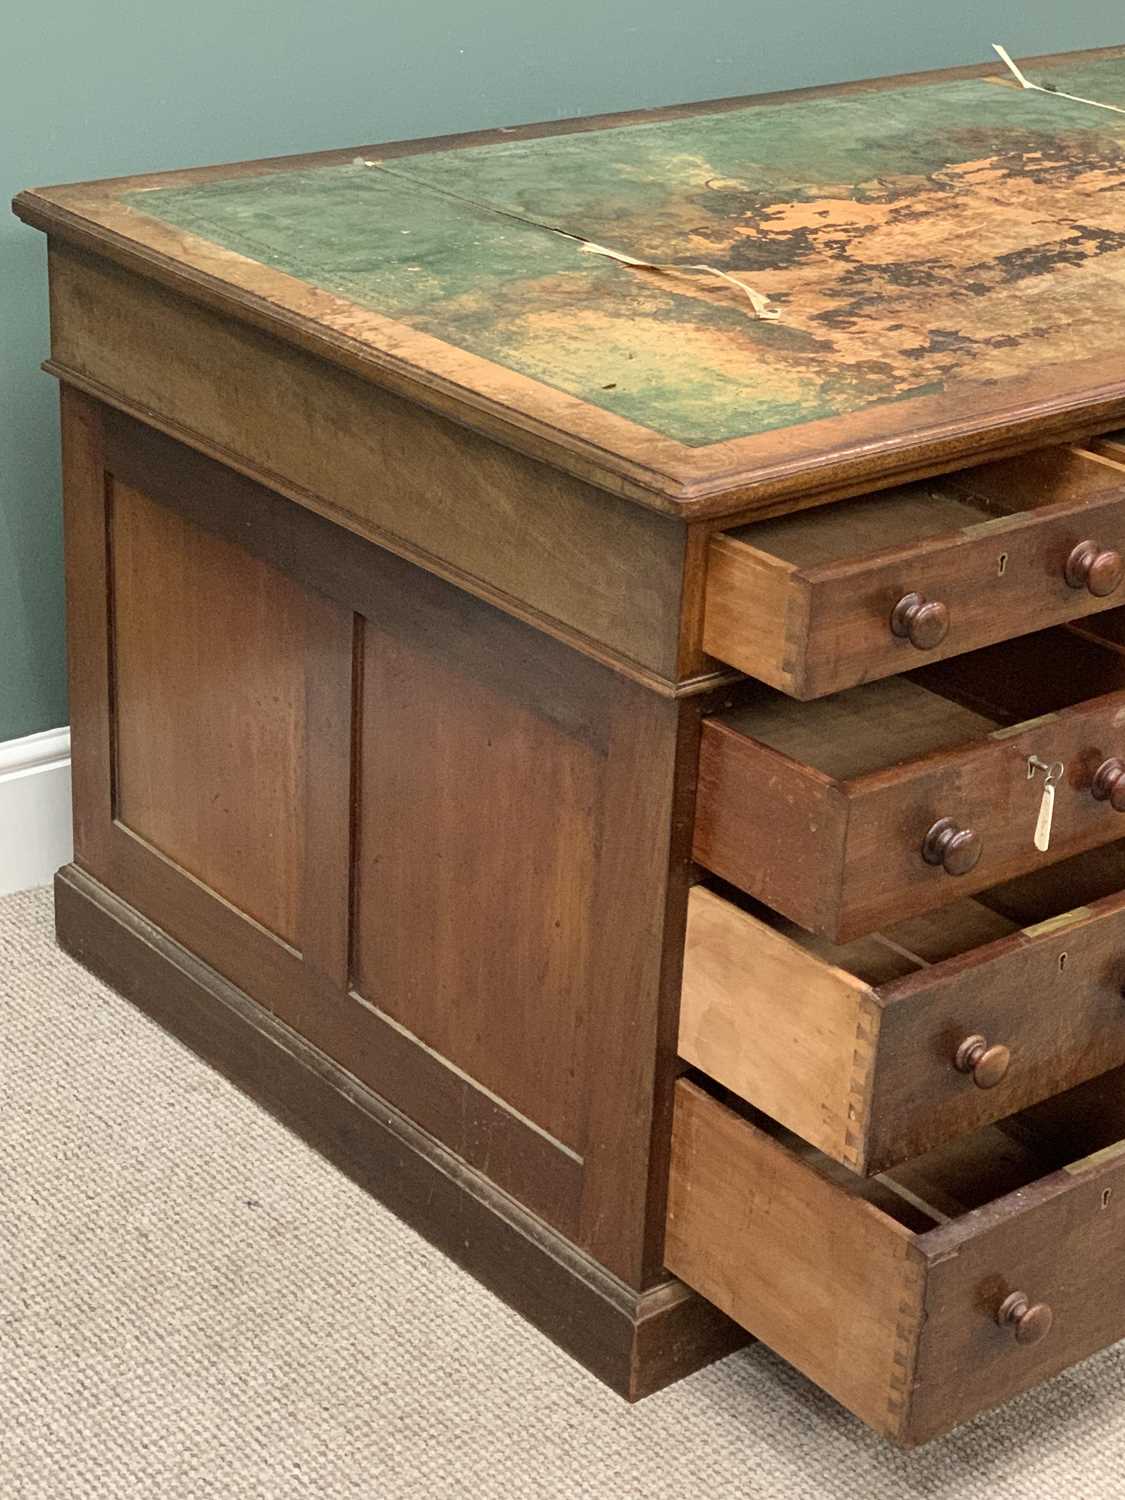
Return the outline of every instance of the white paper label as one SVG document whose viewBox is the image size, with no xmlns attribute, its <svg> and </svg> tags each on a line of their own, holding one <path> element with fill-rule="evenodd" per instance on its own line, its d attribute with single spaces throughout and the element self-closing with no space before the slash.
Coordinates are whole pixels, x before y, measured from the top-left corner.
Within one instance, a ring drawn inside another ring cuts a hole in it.
<svg viewBox="0 0 1125 1500">
<path fill-rule="evenodd" d="M 1044 786 L 1034 837 L 1035 848 L 1041 852 L 1047 852 L 1049 848 L 1055 797 L 1055 788 L 1053 783 L 1048 779 Z"/>
</svg>

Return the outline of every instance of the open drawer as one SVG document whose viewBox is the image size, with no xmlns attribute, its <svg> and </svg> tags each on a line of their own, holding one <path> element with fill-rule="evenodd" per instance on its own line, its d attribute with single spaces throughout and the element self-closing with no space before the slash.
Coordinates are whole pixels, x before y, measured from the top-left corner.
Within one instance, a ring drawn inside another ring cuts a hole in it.
<svg viewBox="0 0 1125 1500">
<path fill-rule="evenodd" d="M 910 674 L 802 705 L 761 685 L 747 687 L 741 706 L 705 720 L 701 742 L 693 853 L 698 864 L 809 929 L 841 942 L 910 915 L 953 903 L 967 894 L 1125 834 L 1125 648 L 1065 626 L 1008 642 Z M 1041 824 L 1048 771 L 1052 780 L 1050 830 Z"/>
<path fill-rule="evenodd" d="M 1125 548 L 1125 463 L 1125 452 L 1056 448 L 833 505 L 757 522 L 713 537 L 709 544 L 702 648 L 711 655 L 799 699 L 814 698 L 909 669 L 924 658 L 936 660 L 1019 635 L 1031 627 L 1062 623 L 1125 601 L 1121 570 Z"/>
<path fill-rule="evenodd" d="M 678 1044 L 683 1059 L 857 1173 L 873 1174 L 1125 1063 L 1125 843 L 1120 842 L 968 899 L 937 915 L 911 919 L 846 945 L 831 945 L 756 904 L 735 901 L 701 885 L 690 892 Z"/>
<path fill-rule="evenodd" d="M 745 1117 L 685 1079 L 677 1083 L 666 1246 L 667 1267 L 880 1432 L 907 1446 L 916 1446 L 1051 1376 L 1125 1334 L 1125 1140 L 1106 1141 L 1106 1114 L 1087 1127 L 1081 1092 L 1057 1103 L 1051 1130 L 993 1126 L 879 1179 L 858 1179 L 762 1119 Z M 1072 1131 L 1059 1129 L 1059 1110 L 1070 1110 Z M 1124 1110 L 1117 1108 L 1116 1136 L 1125 1134 Z M 1058 1144 L 1069 1137 L 1078 1140 L 1073 1157 Z"/>
<path fill-rule="evenodd" d="M 1095 439 L 1090 442 L 1088 446 L 1089 450 L 1100 456 L 1125 464 L 1125 430 L 1119 430 Z"/>
</svg>

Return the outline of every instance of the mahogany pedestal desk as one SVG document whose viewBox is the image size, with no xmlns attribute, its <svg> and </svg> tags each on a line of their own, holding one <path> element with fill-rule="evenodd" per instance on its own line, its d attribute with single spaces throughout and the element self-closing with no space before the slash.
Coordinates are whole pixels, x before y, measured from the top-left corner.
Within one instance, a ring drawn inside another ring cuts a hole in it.
<svg viewBox="0 0 1125 1500">
<path fill-rule="evenodd" d="M 625 1396 L 640 1397 L 757 1335 L 898 1442 L 919 1443 L 1125 1335 L 1125 852 L 1125 438 L 1125 116 L 1065 96 L 1125 105 L 1125 49 L 1027 63 L 1056 93 L 1020 89 L 1000 66 L 21 193 L 14 208 L 50 239 L 51 371 L 62 383 L 76 859 L 57 876 L 57 931 L 65 947 L 262 1102 Z"/>
</svg>

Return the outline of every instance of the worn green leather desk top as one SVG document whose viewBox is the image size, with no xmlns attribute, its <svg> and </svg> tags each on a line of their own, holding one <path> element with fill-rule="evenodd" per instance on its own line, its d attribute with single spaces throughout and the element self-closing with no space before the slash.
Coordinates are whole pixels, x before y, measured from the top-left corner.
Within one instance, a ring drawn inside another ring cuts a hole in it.
<svg viewBox="0 0 1125 1500">
<path fill-rule="evenodd" d="M 16 208 L 41 226 L 79 237 L 93 224 L 101 244 L 159 255 L 271 306 L 330 326 L 370 353 L 373 369 L 418 369 L 448 400 L 500 412 L 513 426 L 589 447 L 591 463 L 655 474 L 652 484 L 685 496 L 768 481 L 783 469 L 886 453 L 941 453 L 949 433 L 964 447 L 973 427 L 1030 425 L 1081 407 L 1125 417 L 1125 113 L 1021 88 L 1004 76 L 939 76 L 676 110 L 489 135 L 485 144 L 445 140 L 135 179 L 22 194 Z M 1125 109 L 1125 55 L 1079 55 L 1027 65 L 1034 80 Z M 758 318 L 741 288 L 715 275 L 641 268 L 589 251 L 590 243 L 663 267 L 702 265 L 742 278 L 777 316 Z"/>
<path fill-rule="evenodd" d="M 689 444 L 702 445 L 942 390 L 953 380 L 987 381 L 1104 345 L 1125 310 L 1125 117 L 1047 95 L 974 80 L 774 105 L 582 134 L 417 155 L 376 166 L 349 163 L 127 195 L 131 206 Z M 745 276 L 781 313 L 776 321 L 757 320 L 737 289 L 716 279 L 645 274 L 582 250 L 585 239 L 655 263 L 700 262 Z M 1059 70 L 1060 89 L 1125 104 L 1125 61 Z"/>
</svg>

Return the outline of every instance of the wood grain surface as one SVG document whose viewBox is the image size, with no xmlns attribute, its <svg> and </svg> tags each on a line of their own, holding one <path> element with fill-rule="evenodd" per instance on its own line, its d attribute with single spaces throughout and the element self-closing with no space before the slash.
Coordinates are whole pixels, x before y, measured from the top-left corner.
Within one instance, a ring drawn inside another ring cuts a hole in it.
<svg viewBox="0 0 1125 1500">
<path fill-rule="evenodd" d="M 690 870 L 690 797 L 704 696 L 677 697 L 564 643 L 272 491 L 84 396 L 66 396 L 68 534 L 82 555 L 71 560 L 79 716 L 75 744 L 82 868 L 432 1135 L 630 1287 L 660 1286 L 669 1141 L 682 923 Z"/>
<path fill-rule="evenodd" d="M 678 1045 L 685 1060 L 834 1159 L 863 1174 L 875 1174 L 1125 1063 L 1125 962 L 1121 957 L 1125 923 L 1125 860 L 1118 849 L 1113 876 L 1106 872 L 1101 850 L 1065 863 L 1055 876 L 1042 875 L 1033 908 L 1016 913 L 1004 889 L 840 946 L 811 937 L 762 908 L 754 914 L 700 885 L 690 895 Z M 984 1089 L 956 1065 L 959 1048 L 972 1035 L 1009 1049 L 1010 1065 L 998 1084 Z"/>
<path fill-rule="evenodd" d="M 304 829 L 299 796 L 303 767 L 305 669 L 303 643 L 308 596 L 288 577 L 186 521 L 126 485 L 111 486 L 113 574 L 112 578 L 117 816 L 123 824 L 210 888 L 293 946 L 297 946 Z"/>
<path fill-rule="evenodd" d="M 612 656 L 655 678 L 675 678 L 685 533 L 676 523 L 524 456 L 229 319 L 224 319 L 105 262 L 60 247 L 51 256 L 53 354 L 67 374 L 155 425 L 289 497 L 587 650 Z"/>
<path fill-rule="evenodd" d="M 1053 448 L 1018 459 L 964 470 L 943 479 L 842 503 L 826 511 L 798 512 L 711 537 L 701 644 L 707 652 L 801 699 L 814 698 L 1020 635 L 1032 620 L 1039 628 L 1094 615 L 1121 603 L 1121 585 L 1104 595 L 1071 585 L 1066 572 L 1071 553 L 1083 540 L 1125 556 L 1125 466 L 1081 448 Z M 908 595 L 942 608 L 947 620 L 946 634 L 923 650 L 894 633 L 891 622 L 896 603 Z"/>
<path fill-rule="evenodd" d="M 826 1177 L 685 1080 L 678 1085 L 667 1246 L 668 1267 L 880 1432 L 894 1436 L 902 1426 L 902 1404 L 910 1389 L 922 1307 L 924 1262 L 909 1228 L 883 1212 L 866 1197 L 859 1178 L 853 1190 Z M 923 1215 L 916 1216 L 917 1227 L 928 1227 Z"/>
<path fill-rule="evenodd" d="M 940 908 L 1004 880 L 1122 836 L 1118 814 L 1091 790 L 1098 766 L 1121 750 L 1125 692 L 1125 654 L 1112 644 L 1063 629 L 930 667 L 910 680 L 883 681 L 804 705 L 762 688 L 737 709 L 705 721 L 701 751 L 694 857 L 708 869 L 813 931 L 842 942 L 908 916 Z M 971 871 L 954 876 L 922 857 L 927 830 L 945 817 L 979 837 L 983 853 Z M 1033 842 L 1046 773 L 1029 776 L 1029 757 L 1064 766 L 1056 795 L 1048 850 Z"/>
</svg>

